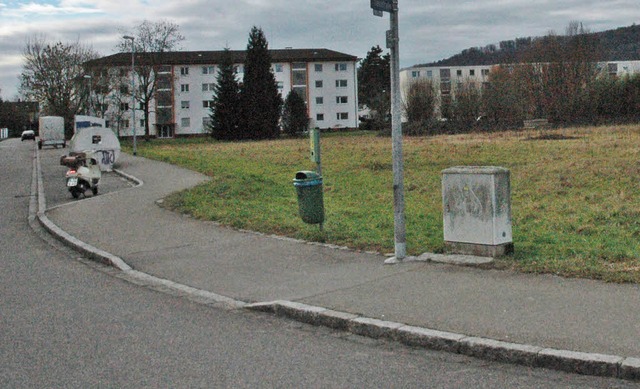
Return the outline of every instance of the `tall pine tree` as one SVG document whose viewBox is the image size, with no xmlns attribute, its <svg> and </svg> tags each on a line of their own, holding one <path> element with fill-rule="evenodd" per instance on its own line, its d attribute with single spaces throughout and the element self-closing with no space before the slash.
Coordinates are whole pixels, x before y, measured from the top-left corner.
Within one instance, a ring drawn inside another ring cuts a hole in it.
<svg viewBox="0 0 640 389">
<path fill-rule="evenodd" d="M 282 113 L 282 125 L 284 132 L 292 136 L 294 136 L 302 132 L 307 129 L 309 121 L 306 104 L 303 99 L 296 91 L 292 90 L 286 97 Z"/>
<path fill-rule="evenodd" d="M 219 66 L 219 71 L 216 78 L 216 84 L 214 89 L 213 104 L 211 108 L 211 134 L 215 139 L 224 140 L 235 140 L 243 138 L 239 128 L 241 113 L 239 89 L 239 84 L 236 78 L 236 72 L 231 54 L 228 48 L 226 48 Z"/>
<path fill-rule="evenodd" d="M 383 50 L 378 46 L 374 46 L 367 54 L 366 58 L 361 61 L 358 71 L 358 97 L 359 103 L 368 106 L 373 112 L 374 119 L 382 121 L 387 117 L 390 111 L 391 88 L 390 87 L 390 57 L 388 53 L 383 55 Z"/>
<path fill-rule="evenodd" d="M 241 125 L 241 131 L 244 138 L 253 139 L 272 139 L 278 137 L 280 131 L 278 125 L 282 103 L 282 99 L 278 91 L 276 80 L 271 68 L 271 58 L 268 48 L 268 44 L 263 32 L 260 28 L 254 26 L 251 30 L 248 43 L 246 59 L 244 67 L 244 74 L 243 85 L 241 89 L 241 102 L 243 111 Z"/>
</svg>

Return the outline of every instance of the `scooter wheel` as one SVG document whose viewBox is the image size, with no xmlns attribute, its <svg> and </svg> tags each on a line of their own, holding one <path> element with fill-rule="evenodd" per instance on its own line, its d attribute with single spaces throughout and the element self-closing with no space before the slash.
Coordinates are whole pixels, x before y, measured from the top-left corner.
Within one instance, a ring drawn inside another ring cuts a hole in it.
<svg viewBox="0 0 640 389">
<path fill-rule="evenodd" d="M 72 196 L 74 199 L 78 199 L 80 196 L 80 191 L 76 188 L 72 188 L 71 191 Z"/>
<path fill-rule="evenodd" d="M 98 194 L 98 187 L 96 186 L 92 188 L 92 192 L 94 196 Z"/>
</svg>

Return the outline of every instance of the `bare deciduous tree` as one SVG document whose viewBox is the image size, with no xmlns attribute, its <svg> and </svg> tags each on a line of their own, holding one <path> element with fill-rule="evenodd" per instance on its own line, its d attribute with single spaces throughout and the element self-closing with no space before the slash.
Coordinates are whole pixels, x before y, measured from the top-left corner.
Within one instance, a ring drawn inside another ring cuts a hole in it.
<svg viewBox="0 0 640 389">
<path fill-rule="evenodd" d="M 92 49 L 84 46 L 78 42 L 72 43 L 48 43 L 43 35 L 28 39 L 23 53 L 24 61 L 23 69 L 20 78 L 20 91 L 22 95 L 41 104 L 42 111 L 46 114 L 65 117 L 65 136 L 69 138 L 73 135 L 73 119 L 86 101 L 87 89 L 82 64 L 87 61 L 99 57 Z"/>
<path fill-rule="evenodd" d="M 472 80 L 467 79 L 462 82 L 458 83 L 454 89 L 454 97 L 452 111 L 453 119 L 458 122 L 459 125 L 469 127 L 473 126 L 480 114 L 482 103 L 482 97 L 480 88 Z"/>
<path fill-rule="evenodd" d="M 179 44 L 185 39 L 180 33 L 180 26 L 170 21 L 165 21 L 153 22 L 145 20 L 141 24 L 134 28 L 134 41 L 135 51 L 137 55 L 135 71 L 137 80 L 136 85 L 136 91 L 132 91 L 135 95 L 136 99 L 141 105 L 144 112 L 145 138 L 148 140 L 150 135 L 149 120 L 151 105 L 151 101 L 154 99 L 157 88 L 158 73 L 159 69 L 162 64 L 161 57 L 162 53 L 174 51 L 179 48 Z M 118 45 L 118 49 L 122 52 L 131 52 L 131 42 L 123 38 Z"/>
<path fill-rule="evenodd" d="M 437 94 L 435 86 L 431 79 L 421 78 L 412 82 L 408 87 L 404 103 L 404 109 L 408 122 L 419 123 L 423 123 L 433 118 L 437 101 Z"/>
</svg>

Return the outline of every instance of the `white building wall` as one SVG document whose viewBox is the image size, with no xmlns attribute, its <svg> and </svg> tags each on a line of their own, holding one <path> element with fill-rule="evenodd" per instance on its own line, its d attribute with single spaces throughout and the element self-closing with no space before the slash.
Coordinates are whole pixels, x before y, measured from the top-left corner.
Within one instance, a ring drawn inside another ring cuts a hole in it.
<svg viewBox="0 0 640 389">
<path fill-rule="evenodd" d="M 308 66 L 308 84 L 309 106 L 310 127 L 329 128 L 355 128 L 358 124 L 357 111 L 357 89 L 356 66 L 355 62 L 310 62 Z M 322 65 L 322 71 L 316 71 L 316 65 Z"/>
<path fill-rule="evenodd" d="M 357 111 L 357 89 L 356 62 L 307 62 L 307 100 L 310 123 L 310 127 L 329 128 L 356 128 L 358 124 Z M 175 80 L 174 78 L 175 135 L 181 135 L 202 134 L 207 132 L 202 121 L 210 116 L 210 108 L 204 106 L 203 102 L 212 100 L 213 95 L 212 86 L 216 83 L 216 79 L 219 69 L 218 65 L 183 65 L 174 67 Z M 291 62 L 273 63 L 272 69 L 282 97 L 284 100 L 293 87 Z M 238 71 L 237 76 L 240 81 L 245 73 L 241 64 L 236 64 Z M 215 67 L 215 73 L 203 74 L 202 67 Z M 188 68 L 188 74 L 184 74 L 183 68 Z M 316 70 L 316 65 L 320 66 L 322 70 Z M 182 108 L 187 101 L 188 108 Z"/>
<path fill-rule="evenodd" d="M 310 127 L 329 128 L 354 128 L 358 127 L 357 106 L 357 70 L 355 61 L 340 62 L 322 61 L 320 62 L 306 62 L 306 90 Z M 204 124 L 210 116 L 209 102 L 213 99 L 213 89 L 219 69 L 217 64 L 209 65 L 172 65 L 173 79 L 173 120 L 175 124 L 173 136 L 206 134 L 207 130 Z M 271 66 L 283 100 L 293 88 L 293 63 L 277 62 Z M 144 135 L 144 127 L 140 121 L 143 117 L 143 110 L 136 110 L 136 135 Z M 156 135 L 155 117 L 156 101 L 151 103 L 150 129 L 151 135 Z M 236 64 L 238 80 L 242 80 L 244 73 L 243 64 Z M 132 134 L 131 127 L 121 129 L 121 133 L 128 135 Z M 123 115 L 124 120 L 130 119 L 131 114 L 128 112 Z"/>
</svg>

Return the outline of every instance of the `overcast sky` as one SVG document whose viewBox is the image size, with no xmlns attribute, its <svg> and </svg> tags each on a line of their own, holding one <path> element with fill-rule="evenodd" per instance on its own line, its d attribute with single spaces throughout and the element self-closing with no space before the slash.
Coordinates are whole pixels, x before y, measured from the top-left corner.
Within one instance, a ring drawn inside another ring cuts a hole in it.
<svg viewBox="0 0 640 389">
<path fill-rule="evenodd" d="M 369 0 L 44 0 L 0 0 L 0 86 L 2 98 L 11 100 L 17 96 L 18 78 L 22 64 L 22 52 L 28 38 L 44 33 L 49 41 L 82 42 L 104 55 L 112 54 L 119 38 L 145 19 L 152 21 L 167 20 L 177 23 L 186 39 L 182 44 L 182 50 L 219 50 L 228 45 L 232 49 L 245 49 L 249 31 L 253 25 L 262 27 L 272 48 L 327 48 L 363 58 L 373 45 L 385 46 L 385 30 L 389 28 L 388 13 L 382 18 L 373 16 Z M 570 21 L 580 21 L 593 32 L 631 25 L 640 21 L 640 3 L 635 0 L 399 0 L 400 16 L 400 50 L 402 67 L 444 59 L 472 46 L 481 46 L 518 37 L 546 35 L 550 30 L 562 34 Z"/>
</svg>

